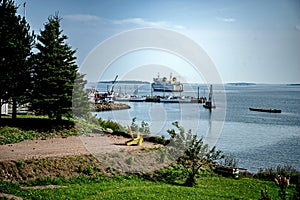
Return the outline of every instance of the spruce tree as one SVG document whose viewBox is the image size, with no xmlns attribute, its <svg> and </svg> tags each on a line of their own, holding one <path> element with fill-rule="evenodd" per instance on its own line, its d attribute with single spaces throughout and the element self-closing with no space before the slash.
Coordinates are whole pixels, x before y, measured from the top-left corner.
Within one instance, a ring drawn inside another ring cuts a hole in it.
<svg viewBox="0 0 300 200">
<path fill-rule="evenodd" d="M 48 18 L 48 22 L 44 26 L 44 30 L 41 30 L 40 35 L 37 36 L 38 42 L 36 46 L 38 52 L 35 57 L 36 62 L 34 66 L 34 88 L 33 92 L 34 100 L 32 103 L 32 108 L 36 113 L 48 115 L 50 119 L 54 119 L 61 120 L 63 116 L 72 117 L 72 94 L 73 86 L 77 71 L 76 58 L 74 55 L 76 51 L 71 48 L 66 42 L 67 36 L 63 34 L 60 25 L 61 18 L 56 14 Z"/>
<path fill-rule="evenodd" d="M 13 109 L 12 118 L 16 118 L 17 106 L 19 104 L 24 104 L 28 99 L 28 95 L 30 87 L 31 67 L 30 69 L 29 59 L 31 55 L 31 50 L 34 42 L 34 38 L 33 33 L 30 33 L 30 27 L 23 16 L 17 15 L 17 6 L 14 5 L 14 1 L 10 0 L 1 0 L 0 3 L 0 63 L 0 97 L 1 101 L 0 106 L 2 106 L 1 103 L 6 103 L 10 101 L 13 105 Z"/>
<path fill-rule="evenodd" d="M 74 83 L 73 96 L 73 113 L 74 117 L 82 119 L 89 120 L 91 117 L 91 112 L 88 95 L 85 89 L 85 86 L 87 82 L 84 78 L 84 74 L 77 73 L 77 76 Z"/>
</svg>

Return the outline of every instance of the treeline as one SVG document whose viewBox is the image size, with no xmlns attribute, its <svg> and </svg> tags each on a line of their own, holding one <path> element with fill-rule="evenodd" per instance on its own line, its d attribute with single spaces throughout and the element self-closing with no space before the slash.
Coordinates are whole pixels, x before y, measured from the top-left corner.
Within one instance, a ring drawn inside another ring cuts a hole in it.
<svg viewBox="0 0 300 200">
<path fill-rule="evenodd" d="M 60 25 L 61 19 L 57 13 L 49 17 L 42 30 L 37 34 L 30 30 L 30 26 L 26 21 L 25 17 L 17 14 L 18 5 L 17 7 L 13 0 L 0 0 L 0 68 L 0 107 L 5 103 L 12 103 L 12 118 L 17 118 L 17 106 L 27 104 L 30 110 L 36 114 L 47 115 L 51 119 L 61 120 L 63 116 L 71 118 L 75 115 L 82 117 L 88 113 L 88 105 L 87 96 L 84 90 L 86 82 L 83 75 L 79 74 L 75 55 L 76 51 L 67 42 L 68 37 L 64 35 Z"/>
</svg>

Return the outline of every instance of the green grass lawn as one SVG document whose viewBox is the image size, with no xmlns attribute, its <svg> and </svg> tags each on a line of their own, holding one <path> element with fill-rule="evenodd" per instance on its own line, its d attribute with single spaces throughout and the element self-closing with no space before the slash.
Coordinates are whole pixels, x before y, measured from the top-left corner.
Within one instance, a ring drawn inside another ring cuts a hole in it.
<svg viewBox="0 0 300 200">
<path fill-rule="evenodd" d="M 278 199 L 278 187 L 272 182 L 268 182 L 250 178 L 243 178 L 236 180 L 237 179 L 218 177 L 203 177 L 198 179 L 198 185 L 195 187 L 187 187 L 180 185 L 176 185 L 146 180 L 137 176 L 123 176 L 125 177 L 113 178 L 108 177 L 92 179 L 86 178 L 75 178 L 67 180 L 57 178 L 45 183 L 48 184 L 56 184 L 66 186 L 66 188 L 38 189 L 22 189 L 20 185 L 31 185 L 32 182 L 14 184 L 9 182 L 0 182 L 0 192 L 10 193 L 25 199 L 186 199 L 238 199 L 260 199 L 260 191 L 267 185 L 269 189 L 268 193 L 272 195 L 273 199 Z M 287 194 L 292 195 L 293 186 L 290 186 Z M 42 182 L 34 182 L 34 185 L 43 185 Z"/>
<path fill-rule="evenodd" d="M 171 184 L 161 181 L 155 181 L 144 178 L 140 176 L 111 174 L 90 174 L 89 171 L 93 172 L 95 170 L 88 170 L 85 175 L 68 179 L 60 177 L 64 176 L 53 176 L 59 178 L 46 178 L 33 181 L 18 182 L 4 181 L 0 181 L 0 193 L 12 194 L 25 199 L 125 199 L 185 199 L 209 199 L 259 199 L 261 196 L 261 190 L 268 186 L 268 194 L 272 196 L 272 199 L 279 199 L 278 194 L 279 188 L 271 181 L 264 181 L 253 178 L 242 178 L 236 179 L 220 177 L 216 175 L 204 175 L 197 179 L 197 186 L 193 187 L 187 187 L 177 183 Z M 27 118 L 25 117 L 14 120 L 7 118 L 1 119 L 0 124 L 0 145 L 6 144 L 10 144 L 30 139 L 44 137 L 77 135 L 90 132 L 94 129 L 102 129 L 97 125 L 91 124 L 81 121 L 77 122 L 65 120 L 58 122 L 44 118 L 37 118 L 30 116 Z M 17 169 L 31 165 L 28 160 L 20 162 L 13 162 L 9 165 L 2 164 L 3 169 Z M 49 160 L 49 167 L 55 162 L 55 170 L 68 166 L 67 163 L 71 159 L 60 159 L 56 158 L 53 162 Z M 83 173 L 87 169 L 95 169 L 88 165 L 92 163 L 85 163 L 85 157 L 76 162 L 69 162 L 78 168 L 80 164 L 84 164 Z M 31 188 L 25 188 L 22 186 L 44 186 L 46 185 L 53 185 L 66 186 L 59 188 L 41 188 L 37 189 Z M 290 185 L 287 191 L 289 200 L 295 190 L 295 185 Z M 66 161 L 60 167 L 58 160 Z M 47 172 L 51 175 L 51 167 Z M 92 162 L 94 159 L 87 159 Z M 19 179 L 23 181 L 29 179 Z M 185 180 L 180 180 L 182 184 Z M 5 180 L 1 176 L 1 180 Z M 36 161 L 38 163 L 41 159 Z"/>
<path fill-rule="evenodd" d="M 51 120 L 44 116 L 25 115 L 21 115 L 16 119 L 12 119 L 9 117 L 3 117 L 0 121 L 0 145 L 16 143 L 31 139 L 55 137 L 56 136 L 66 137 L 74 135 L 79 135 L 92 132 L 92 130 L 97 129 L 102 129 L 99 125 L 95 123 L 89 123 L 82 120 L 69 120 L 65 119 L 60 121 Z"/>
</svg>

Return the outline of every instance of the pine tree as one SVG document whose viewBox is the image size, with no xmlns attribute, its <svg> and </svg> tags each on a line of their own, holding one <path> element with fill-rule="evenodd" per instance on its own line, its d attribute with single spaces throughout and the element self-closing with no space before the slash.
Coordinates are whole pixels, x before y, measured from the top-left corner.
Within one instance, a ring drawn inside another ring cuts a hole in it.
<svg viewBox="0 0 300 200">
<path fill-rule="evenodd" d="M 76 58 L 74 55 L 76 51 L 71 48 L 66 42 L 67 36 L 63 34 L 60 25 L 61 18 L 56 14 L 48 18 L 48 22 L 44 26 L 44 30 L 41 31 L 37 38 L 38 42 L 36 46 L 39 52 L 35 56 L 36 63 L 34 66 L 34 84 L 32 108 L 36 113 L 48 115 L 50 119 L 62 120 L 62 116 L 72 117 L 72 94 L 73 86 L 77 71 Z"/>
<path fill-rule="evenodd" d="M 74 83 L 73 96 L 73 113 L 74 117 L 83 119 L 88 120 L 91 118 L 91 111 L 89 102 L 88 95 L 85 89 L 85 86 L 87 82 L 88 81 L 84 80 L 84 75 L 79 73 L 77 73 L 77 76 Z"/>
<path fill-rule="evenodd" d="M 28 99 L 28 94 L 30 86 L 31 68 L 30 69 L 29 59 L 31 55 L 31 51 L 34 41 L 34 34 L 29 32 L 31 28 L 24 18 L 17 14 L 17 8 L 12 0 L 1 0 L 0 3 L 0 53 L 0 96 L 1 102 L 7 102 L 11 99 L 13 106 L 13 111 L 12 118 L 16 118 L 17 105 L 26 103 Z"/>
</svg>

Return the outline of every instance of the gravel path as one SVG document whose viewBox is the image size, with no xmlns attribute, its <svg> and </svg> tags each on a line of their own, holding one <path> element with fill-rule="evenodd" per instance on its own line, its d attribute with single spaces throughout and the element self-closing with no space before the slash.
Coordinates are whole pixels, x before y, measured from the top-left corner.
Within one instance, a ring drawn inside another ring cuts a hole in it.
<svg viewBox="0 0 300 200">
<path fill-rule="evenodd" d="M 121 149 L 130 150 L 143 148 L 139 146 L 126 146 L 125 142 L 130 139 L 119 136 L 113 136 L 105 134 L 89 134 L 81 136 L 73 136 L 65 138 L 51 138 L 45 139 L 27 140 L 19 143 L 3 145 L 0 145 L 0 161 L 15 160 L 25 160 L 29 159 L 50 157 L 57 156 L 80 155 L 110 153 Z M 155 145 L 148 142 L 144 142 L 143 147 L 151 147 Z"/>
</svg>

